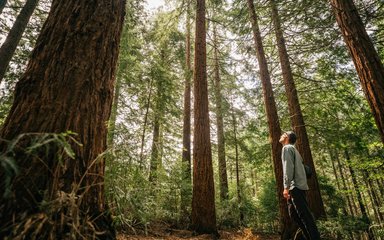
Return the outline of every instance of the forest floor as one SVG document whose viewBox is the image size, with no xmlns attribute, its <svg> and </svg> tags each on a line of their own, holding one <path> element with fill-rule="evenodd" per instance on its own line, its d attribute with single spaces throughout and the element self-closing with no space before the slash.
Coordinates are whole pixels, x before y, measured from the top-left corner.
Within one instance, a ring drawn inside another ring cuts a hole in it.
<svg viewBox="0 0 384 240">
<path fill-rule="evenodd" d="M 197 240 L 206 240 L 217 239 L 212 236 L 207 234 L 201 235 L 195 235 L 194 232 L 187 230 L 183 230 L 167 228 L 160 228 L 156 229 L 152 229 L 146 234 L 119 233 L 116 240 L 180 240 L 184 239 Z M 254 233 L 250 228 L 246 228 L 239 230 L 219 230 L 220 238 L 218 239 L 233 240 L 277 240 L 281 238 L 278 235 L 274 235 L 258 233 Z"/>
</svg>

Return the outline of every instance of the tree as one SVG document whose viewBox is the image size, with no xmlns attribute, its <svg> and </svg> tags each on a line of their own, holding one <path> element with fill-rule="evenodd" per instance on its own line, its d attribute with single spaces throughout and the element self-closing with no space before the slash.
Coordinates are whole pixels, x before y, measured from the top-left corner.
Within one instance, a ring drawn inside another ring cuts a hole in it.
<svg viewBox="0 0 384 240">
<path fill-rule="evenodd" d="M 308 180 L 309 190 L 307 195 L 310 207 L 316 218 L 325 217 L 325 211 L 324 206 L 320 192 L 316 171 L 313 160 L 306 128 L 300 105 L 294 80 L 291 68 L 282 28 L 281 27 L 279 15 L 275 0 L 271 0 L 270 2 L 272 13 L 272 18 L 274 26 L 280 61 L 286 94 L 288 101 L 289 110 L 292 129 L 294 130 L 297 135 L 298 139 L 296 144 L 297 148 L 303 157 L 305 163 L 309 165 L 313 170 L 313 176 Z"/>
<path fill-rule="evenodd" d="M 12 108 L 0 132 L 0 137 L 6 141 L 11 141 L 19 136 L 17 148 L 12 156 L 19 169 L 19 174 L 13 178 L 9 187 L 12 194 L 7 198 L 1 198 L 0 205 L 2 220 L 0 224 L 1 234 L 22 234 L 20 238 L 32 238 L 36 231 L 40 239 L 51 239 L 57 236 L 63 237 L 69 234 L 74 237 L 86 236 L 93 238 L 114 239 L 114 231 L 104 196 L 103 178 L 104 172 L 104 159 L 101 155 L 106 149 L 107 132 L 106 123 L 110 115 L 113 96 L 114 77 L 118 55 L 120 36 L 124 17 L 125 1 L 116 1 L 98 0 L 89 5 L 89 2 L 69 0 L 71 1 L 53 1 L 50 14 L 40 34 L 25 73 L 16 86 Z M 60 147 L 50 146 L 47 151 L 41 149 L 34 155 L 29 155 L 23 150 L 33 143 L 28 133 L 62 133 L 68 131 L 74 132 L 77 143 L 71 142 L 74 160 L 64 154 Z M 6 147 L 3 141 L 1 148 L 2 157 L 6 152 Z M 4 169 L 0 169 L 0 178 L 4 178 L 6 173 Z M 6 186 L 2 183 L 0 190 L 3 194 Z M 65 199 L 69 202 L 56 205 Z M 90 222 L 93 227 L 88 228 Z"/>
<path fill-rule="evenodd" d="M 216 23 L 213 23 L 213 51 L 214 57 L 213 55 L 214 67 L 214 88 L 216 108 L 216 117 L 218 149 L 218 163 L 219 169 L 220 191 L 220 197 L 222 201 L 228 199 L 228 185 L 227 172 L 225 150 L 225 141 L 224 130 L 223 111 L 222 103 L 221 82 L 220 70 L 219 53 L 219 49 L 218 38 L 217 34 Z"/>
<path fill-rule="evenodd" d="M 286 200 L 282 197 L 283 187 L 283 172 L 281 158 L 281 147 L 279 140 L 281 134 L 281 130 L 273 92 L 267 62 L 265 55 L 258 23 L 257 17 L 253 0 L 247 0 L 248 4 L 248 9 L 251 22 L 254 40 L 259 67 L 261 81 L 263 90 L 265 109 L 266 109 L 270 139 L 272 147 L 272 158 L 274 166 L 275 177 L 277 184 L 277 196 L 279 201 L 280 222 L 280 226 L 283 238 L 289 238 L 292 233 L 292 222 L 288 214 Z"/>
<path fill-rule="evenodd" d="M 375 49 L 356 8 L 353 1 L 349 0 L 330 0 L 338 24 L 355 66 L 362 87 L 374 117 L 383 143 L 384 143 L 384 68 L 377 52 Z"/>
<path fill-rule="evenodd" d="M 215 200 L 212 159 L 210 136 L 207 80 L 206 65 L 206 42 L 205 9 L 205 0 L 197 0 L 196 9 L 195 53 L 194 68 L 194 116 L 193 171 L 193 184 L 192 207 L 192 228 L 199 233 L 210 233 L 217 234 L 215 206 Z"/>
<path fill-rule="evenodd" d="M 192 185 L 191 172 L 191 79 L 192 75 L 191 58 L 191 24 L 190 17 L 191 19 L 190 1 L 187 1 L 186 25 L 185 46 L 185 78 L 184 99 L 183 132 L 183 138 L 182 161 L 182 175 L 181 198 L 181 218 L 187 218 L 188 214 L 189 214 L 187 209 L 190 204 L 191 190 Z"/>
<path fill-rule="evenodd" d="M 15 22 L 6 39 L 0 49 L 0 57 L 3 61 L 0 61 L 0 83 L 3 78 L 6 71 L 10 62 L 19 42 L 26 27 L 39 1 L 40 0 L 27 0 L 26 4 L 22 9 L 17 17 Z"/>
</svg>

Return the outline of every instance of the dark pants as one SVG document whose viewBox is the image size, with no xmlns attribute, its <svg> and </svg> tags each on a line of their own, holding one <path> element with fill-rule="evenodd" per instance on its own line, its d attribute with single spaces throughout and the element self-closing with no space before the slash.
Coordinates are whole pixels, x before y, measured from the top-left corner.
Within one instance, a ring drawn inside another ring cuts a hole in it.
<svg viewBox="0 0 384 240">
<path fill-rule="evenodd" d="M 302 230 L 307 239 L 316 240 L 320 239 L 320 235 L 315 222 L 314 218 L 309 209 L 305 194 L 305 191 L 301 190 L 297 188 L 293 188 L 295 189 L 290 190 L 290 195 L 291 197 L 288 201 L 288 209 L 290 217 L 297 223 Z"/>
</svg>

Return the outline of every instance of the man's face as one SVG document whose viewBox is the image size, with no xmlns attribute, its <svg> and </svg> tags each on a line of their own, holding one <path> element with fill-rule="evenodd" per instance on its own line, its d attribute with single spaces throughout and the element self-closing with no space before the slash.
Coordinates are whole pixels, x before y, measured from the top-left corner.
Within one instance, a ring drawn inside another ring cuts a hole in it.
<svg viewBox="0 0 384 240">
<path fill-rule="evenodd" d="M 285 144 L 288 139 L 288 135 L 285 133 L 283 133 L 280 138 L 279 141 L 281 144 Z"/>
</svg>

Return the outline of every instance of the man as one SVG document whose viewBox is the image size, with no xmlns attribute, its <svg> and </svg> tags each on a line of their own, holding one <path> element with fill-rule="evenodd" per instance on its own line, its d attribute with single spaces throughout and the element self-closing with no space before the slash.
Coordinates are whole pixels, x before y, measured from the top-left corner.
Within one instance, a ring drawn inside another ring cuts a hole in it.
<svg viewBox="0 0 384 240">
<path fill-rule="evenodd" d="M 294 145 L 296 141 L 296 134 L 290 130 L 281 135 L 279 142 L 283 145 L 282 153 L 283 175 L 283 181 L 284 187 L 283 196 L 288 200 L 288 210 L 291 218 L 299 225 L 307 239 L 316 240 L 321 238 L 317 228 L 315 221 L 309 209 L 305 194 L 305 191 L 309 189 L 303 162 L 302 157 L 296 149 Z"/>
</svg>

